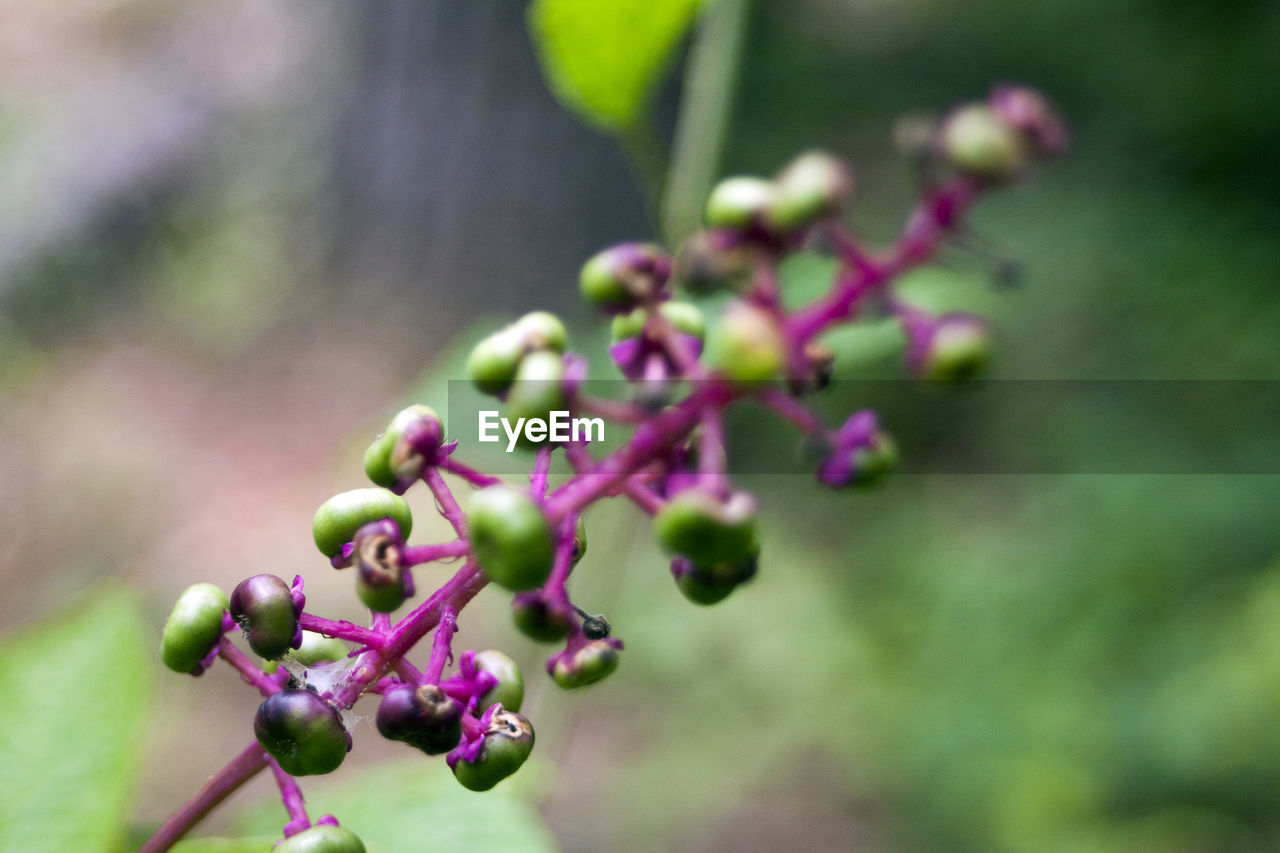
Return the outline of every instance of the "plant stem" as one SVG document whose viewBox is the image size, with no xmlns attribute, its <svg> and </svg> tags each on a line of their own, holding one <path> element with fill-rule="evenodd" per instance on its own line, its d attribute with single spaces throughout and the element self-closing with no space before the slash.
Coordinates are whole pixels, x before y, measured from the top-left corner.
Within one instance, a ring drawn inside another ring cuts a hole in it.
<svg viewBox="0 0 1280 853">
<path fill-rule="evenodd" d="M 267 766 L 267 755 L 261 746 L 255 741 L 242 751 L 217 774 L 193 797 L 168 819 L 146 843 L 139 848 L 138 853 L 161 853 L 168 850 L 212 810 L 242 785 Z"/>
<path fill-rule="evenodd" d="M 662 202 L 661 232 L 668 245 L 676 245 L 699 226 L 701 219 L 701 208 L 719 169 L 725 138 L 731 117 L 737 72 L 746 30 L 749 0 L 718 0 L 707 9 L 691 48 Z"/>
</svg>

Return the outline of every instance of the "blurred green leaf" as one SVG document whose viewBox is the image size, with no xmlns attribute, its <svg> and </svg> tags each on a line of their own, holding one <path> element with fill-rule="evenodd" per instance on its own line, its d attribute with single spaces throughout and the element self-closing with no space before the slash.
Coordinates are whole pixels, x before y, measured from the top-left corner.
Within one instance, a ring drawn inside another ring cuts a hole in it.
<svg viewBox="0 0 1280 853">
<path fill-rule="evenodd" d="M 493 790 L 479 795 L 459 786 L 442 759 L 423 759 L 392 763 L 341 782 L 306 787 L 308 809 L 313 818 L 334 813 L 343 825 L 359 835 L 371 853 L 397 853 L 421 850 L 466 850 L 470 853 L 537 853 L 556 850 L 555 842 L 533 806 L 519 796 L 531 767 L 524 767 L 520 774 Z M 277 832 L 284 819 L 279 804 L 275 803 L 251 811 L 239 822 L 246 833 Z"/>
<path fill-rule="evenodd" d="M 701 0 L 615 0 L 605 3 L 588 0 L 535 0 L 529 11 L 529 26 L 547 82 L 558 98 L 586 122 L 608 132 L 618 134 L 633 126 L 668 62 L 670 54 L 694 19 Z"/>
<path fill-rule="evenodd" d="M 89 853 L 112 850 L 124 834 L 124 820 L 133 795 L 150 694 L 153 663 L 143 631 L 143 619 L 133 597 L 121 590 L 99 590 L 88 605 L 56 616 L 5 640 L 0 647 L 0 693 L 6 700 L 0 715 L 0 790 L 4 791 L 0 815 L 0 850 L 27 853 Z"/>
</svg>

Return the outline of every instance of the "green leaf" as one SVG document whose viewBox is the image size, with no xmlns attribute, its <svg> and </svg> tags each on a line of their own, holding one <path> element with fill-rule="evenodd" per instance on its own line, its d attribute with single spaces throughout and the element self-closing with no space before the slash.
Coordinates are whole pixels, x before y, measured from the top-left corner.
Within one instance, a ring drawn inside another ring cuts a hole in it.
<svg viewBox="0 0 1280 853">
<path fill-rule="evenodd" d="M 145 633 L 143 618 L 133 597 L 121 590 L 105 589 L 95 592 L 89 604 L 57 616 L 10 637 L 0 644 L 0 694 L 6 698 L 0 709 L 0 850 L 28 853 L 90 853 L 113 850 L 124 835 L 124 821 L 134 793 L 141 737 L 144 733 L 154 664 Z"/>
<path fill-rule="evenodd" d="M 517 775 L 490 792 L 476 793 L 460 787 L 442 758 L 419 758 L 391 763 L 339 782 L 312 785 L 304 782 L 308 811 L 313 820 L 325 814 L 335 814 L 343 826 L 359 835 L 371 853 L 395 853 L 422 850 L 465 850 L 471 853 L 539 853 L 556 850 L 555 842 L 534 807 L 519 794 L 538 778 L 537 765 L 524 767 Z M 285 819 L 279 803 L 253 810 L 238 823 L 246 833 L 278 832 Z"/>
<path fill-rule="evenodd" d="M 545 75 L 553 92 L 564 104 L 591 125 L 618 135 L 633 126 L 666 66 L 672 52 L 696 16 L 700 0 L 537 0 L 530 5 L 528 25 Z"/>
</svg>

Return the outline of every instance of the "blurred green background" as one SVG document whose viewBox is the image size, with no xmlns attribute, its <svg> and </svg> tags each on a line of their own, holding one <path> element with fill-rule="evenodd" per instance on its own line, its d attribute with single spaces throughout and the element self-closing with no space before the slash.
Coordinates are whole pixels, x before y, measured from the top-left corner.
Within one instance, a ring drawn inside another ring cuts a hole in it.
<svg viewBox="0 0 1280 853">
<path fill-rule="evenodd" d="M 154 826 L 248 740 L 254 697 L 224 671 L 196 680 L 161 677 L 154 640 L 176 593 L 198 579 L 225 585 L 258 571 L 306 575 L 309 601 L 323 614 L 359 618 L 349 587 L 310 550 L 309 515 L 329 493 L 360 484 L 359 453 L 396 407 L 457 374 L 457 353 L 486 326 L 535 307 L 563 312 L 584 348 L 600 358 L 601 323 L 576 303 L 575 268 L 600 245 L 654 233 L 643 186 L 678 117 L 685 42 L 652 98 L 652 126 L 621 141 L 584 125 L 550 94 L 529 39 L 524 4 L 491 0 L 183 4 L 164 0 L 9 0 L 0 31 L 0 556 L 3 692 L 17 696 L 0 743 L 0 837 L 21 838 L 20 792 L 41 806 L 17 747 L 64 783 L 102 785 L 100 820 Z M 608 615 L 628 647 L 619 674 L 583 694 L 562 695 L 538 676 L 544 651 L 514 634 L 502 595 L 488 590 L 463 619 L 464 647 L 504 647 L 528 668 L 538 761 L 489 800 L 458 791 L 441 761 L 417 761 L 374 736 L 365 705 L 349 767 L 305 790 L 382 851 L 428 849 L 405 840 L 433 830 L 442 846 L 513 850 L 1248 850 L 1280 847 L 1280 476 L 901 476 L 873 494 L 827 494 L 807 478 L 759 477 L 767 540 L 760 578 L 721 606 L 702 611 L 679 597 L 642 519 L 625 506 L 593 509 L 590 553 L 575 576 L 575 598 Z M 800 148 L 824 146 L 854 161 L 861 189 L 852 222 L 873 240 L 890 240 L 916 193 L 912 171 L 894 153 L 891 128 L 902 114 L 940 111 L 1008 79 L 1042 88 L 1069 120 L 1070 155 L 979 208 L 974 227 L 1025 267 L 1023 286 L 996 294 L 984 282 L 991 259 L 955 249 L 941 259 L 970 282 L 955 299 L 994 316 L 997 379 L 1280 379 L 1280 159 L 1280 7 L 1273 3 L 754 0 L 749 9 L 721 170 L 770 173 Z M 95 753 L 47 725 L 87 690 L 102 697 L 123 754 Z M 206 833 L 277 832 L 283 818 L 261 778 L 205 824 Z M 78 601 L 101 599 L 99 644 L 27 624 Z M 1089 436 L 1151 428 L 1105 408 L 1060 412 L 1061 434 Z M 950 424 L 969 447 L 1009 440 L 979 417 Z M 735 453 L 776 452 L 748 420 L 734 434 Z M 1088 469 L 1090 441 L 1065 442 L 1061 470 Z M 1258 422 L 1256 434 L 1219 437 L 1228 446 L 1274 441 L 1277 424 Z M 926 454 L 930 430 L 903 428 L 902 452 Z M 418 496 L 420 541 L 443 536 Z M 117 835 L 56 849 L 126 849 Z M 845 368 L 888 375 L 895 355 Z M 861 401 L 844 390 L 825 410 L 848 411 Z"/>
</svg>

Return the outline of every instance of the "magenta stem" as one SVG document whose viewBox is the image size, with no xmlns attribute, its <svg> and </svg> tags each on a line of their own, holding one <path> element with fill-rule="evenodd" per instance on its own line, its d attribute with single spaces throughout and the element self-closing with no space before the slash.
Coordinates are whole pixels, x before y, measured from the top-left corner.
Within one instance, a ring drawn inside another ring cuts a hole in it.
<svg viewBox="0 0 1280 853">
<path fill-rule="evenodd" d="M 272 695 L 280 690 L 280 685 L 263 672 L 259 667 L 224 635 L 218 642 L 218 656 L 227 662 L 239 672 L 244 681 L 256 687 L 264 697 Z"/>
<path fill-rule="evenodd" d="M 290 825 L 302 829 L 306 828 L 310 823 L 306 810 L 304 797 L 300 787 L 294 778 L 281 768 L 274 758 L 268 757 L 266 762 L 271 770 L 280 793 L 283 805 L 290 819 Z"/>
<path fill-rule="evenodd" d="M 299 617 L 299 625 L 304 630 L 374 648 L 381 647 L 385 641 L 382 634 L 347 621 L 330 620 L 307 613 L 302 613 Z"/>
<path fill-rule="evenodd" d="M 424 470 L 422 477 L 433 494 L 438 505 L 442 516 L 448 521 L 457 533 L 460 539 L 466 540 L 467 534 L 465 519 L 461 509 L 444 479 L 436 467 L 429 467 Z"/>
<path fill-rule="evenodd" d="M 267 766 L 267 754 L 255 740 L 244 749 L 162 825 L 139 849 L 137 853 L 163 853 L 168 850 L 215 808 L 236 790 Z"/>
<path fill-rule="evenodd" d="M 572 570 L 572 560 L 577 519 L 577 513 L 570 513 L 560 523 L 558 542 L 551 572 L 543 587 L 544 594 L 549 601 L 557 601 L 566 605 L 570 604 L 566 587 L 567 580 Z"/>
<path fill-rule="evenodd" d="M 482 488 L 501 483 L 501 478 L 483 473 L 448 456 L 438 467 L 460 478 L 478 488 Z"/>
<path fill-rule="evenodd" d="M 538 449 L 533 469 L 530 475 L 531 494 L 537 500 L 541 500 L 545 497 L 552 452 L 550 446 L 543 446 Z"/>
<path fill-rule="evenodd" d="M 804 432 L 813 433 L 821 432 L 824 428 L 822 421 L 816 414 L 789 395 L 777 389 L 767 389 L 759 394 L 758 398 L 761 403 L 791 423 Z"/>
<path fill-rule="evenodd" d="M 405 566 L 413 566 L 456 557 L 463 556 L 469 552 L 469 543 L 460 539 L 452 542 L 405 547 L 402 551 L 402 555 Z"/>
<path fill-rule="evenodd" d="M 431 656 L 422 679 L 424 683 L 437 684 L 447 663 L 451 658 L 451 646 L 452 638 L 457 630 L 457 612 L 453 607 L 446 604 L 441 609 L 439 621 L 434 631 Z"/>
</svg>

